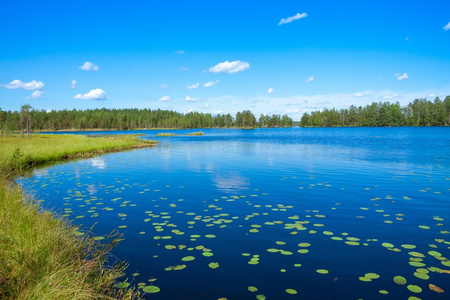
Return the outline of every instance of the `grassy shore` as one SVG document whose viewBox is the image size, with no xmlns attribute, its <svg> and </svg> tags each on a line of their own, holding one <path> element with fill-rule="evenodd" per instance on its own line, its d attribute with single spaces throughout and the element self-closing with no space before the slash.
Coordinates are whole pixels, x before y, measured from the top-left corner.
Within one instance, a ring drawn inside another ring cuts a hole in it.
<svg viewBox="0 0 450 300">
<path fill-rule="evenodd" d="M 155 141 L 141 140 L 135 135 L 119 135 L 99 137 L 90 137 L 82 135 L 62 135 L 41 134 L 37 135 L 33 135 L 32 138 L 21 138 L 17 135 L 0 139 L 0 145 L 2 150 L 0 153 L 0 171 L 10 177 L 15 173 L 43 163 L 55 161 L 90 157 L 109 152 L 148 147 L 154 145 Z"/>
<path fill-rule="evenodd" d="M 88 232 L 81 236 L 77 228 L 54 216 L 51 212 L 42 210 L 33 200 L 27 200 L 22 189 L 11 182 L 11 178 L 30 167 L 47 162 L 88 157 L 108 152 L 153 146 L 154 142 L 140 140 L 135 136 L 117 136 L 93 138 L 77 135 L 37 135 L 27 140 L 14 136 L 0 139 L 0 290 L 0 299 L 139 299 L 140 295 L 137 291 L 116 288 L 115 284 L 125 269 L 125 264 L 119 263 L 109 266 L 111 259 L 109 252 L 119 240 L 119 236 L 111 235 L 108 242 L 101 244 Z"/>
</svg>

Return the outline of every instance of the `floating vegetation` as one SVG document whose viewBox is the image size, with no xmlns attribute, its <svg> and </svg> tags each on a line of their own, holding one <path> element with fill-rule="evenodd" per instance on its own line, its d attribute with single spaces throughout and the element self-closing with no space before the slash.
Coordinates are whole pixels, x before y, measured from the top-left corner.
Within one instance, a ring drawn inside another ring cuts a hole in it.
<svg viewBox="0 0 450 300">
<path fill-rule="evenodd" d="M 146 293 L 150 293 L 151 294 L 160 292 L 160 288 L 156 286 L 147 286 L 142 288 L 142 291 Z"/>
<path fill-rule="evenodd" d="M 181 260 L 186 262 L 195 260 L 195 257 L 193 256 L 186 256 L 181 259 Z"/>
<path fill-rule="evenodd" d="M 422 288 L 416 285 L 409 285 L 407 286 L 408 290 L 409 290 L 414 293 L 420 293 L 422 292 Z"/>
<path fill-rule="evenodd" d="M 215 172 L 215 162 L 196 160 L 195 155 L 202 156 L 206 154 L 189 150 L 189 159 L 172 147 L 159 147 L 166 157 L 157 161 L 149 156 L 138 156 L 153 172 L 141 177 L 141 165 L 136 175 L 116 175 L 110 182 L 105 179 L 98 179 L 100 173 L 113 177 L 107 170 L 93 175 L 92 165 L 69 175 L 70 188 L 63 183 L 61 195 L 48 197 L 60 201 L 59 212 L 72 220 L 90 226 L 105 219 L 115 221 L 114 227 L 124 233 L 124 246 L 139 250 L 132 252 L 140 255 L 140 247 L 146 251 L 139 258 L 153 267 L 132 265 L 141 280 L 163 273 L 157 282 L 163 291 L 147 282 L 137 284 L 143 293 L 160 293 L 164 299 L 174 296 L 167 289 L 173 281 L 191 276 L 188 288 L 193 290 L 193 296 L 205 280 L 215 281 L 211 274 L 220 278 L 238 268 L 237 280 L 229 279 L 237 291 L 251 291 L 253 299 L 295 298 L 299 294 L 306 299 L 313 297 L 326 299 L 333 282 L 341 283 L 345 275 L 346 284 L 352 285 L 361 295 L 351 295 L 357 298 L 369 298 L 365 291 L 374 297 L 396 296 L 403 290 L 406 299 L 413 293 L 423 293 L 422 299 L 427 299 L 433 292 L 444 293 L 439 286 L 450 272 L 450 231 L 447 212 L 430 207 L 420 215 L 414 203 L 448 195 L 450 182 L 437 178 L 432 190 L 420 187 L 425 193 L 402 187 L 414 186 L 427 182 L 429 167 L 425 166 L 423 172 L 408 173 L 403 165 L 395 176 L 382 174 L 387 180 L 378 186 L 370 181 L 342 183 L 342 179 L 324 179 L 322 174 L 285 174 L 275 179 L 277 173 L 267 175 L 268 181 L 259 186 L 251 171 L 225 168 Z M 45 179 L 39 178 L 36 188 L 53 194 L 59 183 L 51 183 L 55 176 Z M 212 281 L 212 286 L 219 291 L 214 299 L 225 296 L 232 300 L 236 295 Z M 282 278 L 304 278 L 312 279 L 319 290 L 309 291 L 309 280 L 293 283 Z M 135 272 L 124 285 L 137 285 L 131 278 L 137 276 Z M 107 239 L 105 232 L 100 232 L 97 240 Z M 187 139 L 169 139 L 170 143 L 178 143 Z M 345 265 L 348 257 L 355 261 L 354 265 Z M 120 168 L 130 162 L 119 161 L 116 165 Z M 442 195 L 434 194 L 441 185 Z M 385 166 L 373 170 L 383 173 Z M 80 231 L 74 231 L 75 235 L 88 235 Z M 135 241 L 139 241 L 139 248 L 133 248 Z M 223 152 L 224 162 L 229 153 Z M 337 294 L 343 298 L 349 295 Z M 420 299 L 411 295 L 410 299 Z"/>
<path fill-rule="evenodd" d="M 401 276 L 395 276 L 394 278 L 394 282 L 397 284 L 401 285 L 405 285 L 407 282 L 405 277 Z"/>
<path fill-rule="evenodd" d="M 212 262 L 207 265 L 212 269 L 217 269 L 219 267 L 219 263 L 215 262 Z"/>
</svg>

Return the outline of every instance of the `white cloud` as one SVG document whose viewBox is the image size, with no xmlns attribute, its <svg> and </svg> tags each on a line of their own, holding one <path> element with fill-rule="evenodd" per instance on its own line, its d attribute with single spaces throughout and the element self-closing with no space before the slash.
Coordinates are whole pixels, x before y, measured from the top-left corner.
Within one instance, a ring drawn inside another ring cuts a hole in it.
<svg viewBox="0 0 450 300">
<path fill-rule="evenodd" d="M 184 71 L 188 71 L 188 68 L 187 67 L 183 67 L 179 70 L 183 72 Z"/>
<path fill-rule="evenodd" d="M 269 88 L 267 91 L 267 93 L 272 94 L 274 92 L 274 88 Z"/>
<path fill-rule="evenodd" d="M 362 93 L 358 92 L 353 95 L 356 97 L 361 97 L 364 95 Z"/>
<path fill-rule="evenodd" d="M 206 87 L 210 87 L 214 85 L 217 85 L 219 82 L 219 80 L 215 80 L 217 81 L 210 81 L 204 84 L 203 86 Z"/>
<path fill-rule="evenodd" d="M 305 83 L 308 83 L 314 81 L 314 76 L 311 76 L 305 80 Z"/>
<path fill-rule="evenodd" d="M 23 82 L 20 80 L 16 80 L 18 79 L 14 80 L 8 84 L 2 85 L 3 86 L 8 89 L 17 89 L 34 90 L 41 89 L 45 85 L 42 81 L 38 81 L 34 80 L 30 82 Z"/>
<path fill-rule="evenodd" d="M 396 94 L 390 94 L 388 95 L 383 96 L 383 99 L 386 100 L 396 98 L 399 96 Z"/>
<path fill-rule="evenodd" d="M 209 72 L 218 73 L 224 73 L 231 74 L 239 72 L 246 70 L 250 67 L 249 63 L 244 61 L 237 60 L 235 61 L 230 62 L 228 61 L 222 62 L 209 69 Z"/>
<path fill-rule="evenodd" d="M 85 62 L 83 65 L 78 67 L 80 69 L 86 71 L 98 71 L 99 69 L 100 68 L 96 65 L 95 65 L 91 62 Z"/>
<path fill-rule="evenodd" d="M 307 17 L 307 13 L 301 13 L 303 14 L 298 13 L 297 14 L 291 17 L 289 17 L 285 19 L 282 18 L 279 23 L 278 26 L 292 22 L 292 21 Z"/>
<path fill-rule="evenodd" d="M 185 87 L 188 89 L 195 89 L 199 87 L 201 85 L 198 83 L 194 83 L 196 84 L 193 84 Z"/>
<path fill-rule="evenodd" d="M 31 95 L 31 96 L 25 98 L 28 99 L 37 99 L 41 98 L 41 97 L 44 92 L 40 91 L 41 90 L 38 90 L 34 91 Z"/>
<path fill-rule="evenodd" d="M 158 101 L 169 101 L 171 99 L 170 96 L 165 96 L 161 97 Z"/>
<path fill-rule="evenodd" d="M 74 96 L 74 99 L 89 100 L 106 100 L 107 98 L 105 91 L 103 89 L 97 88 L 98 89 L 94 89 L 85 94 L 78 94 Z"/>
<path fill-rule="evenodd" d="M 447 31 L 450 30 L 450 21 L 448 24 L 443 27 L 443 29 Z"/>
<path fill-rule="evenodd" d="M 186 52 L 184 50 L 180 50 L 175 52 L 178 54 L 183 54 Z"/>
<path fill-rule="evenodd" d="M 71 82 L 71 86 L 69 87 L 73 88 L 76 88 L 77 81 L 76 80 L 72 80 Z"/>
<path fill-rule="evenodd" d="M 168 84 L 161 84 L 160 87 L 162 89 L 167 89 L 168 88 Z"/>
<path fill-rule="evenodd" d="M 400 81 L 401 81 L 405 80 L 409 78 L 407 73 L 405 73 L 402 75 L 395 74 L 397 75 L 397 79 L 395 80 Z"/>
<path fill-rule="evenodd" d="M 185 101 L 195 102 L 197 100 L 195 98 L 191 98 L 190 96 L 186 96 Z"/>
</svg>

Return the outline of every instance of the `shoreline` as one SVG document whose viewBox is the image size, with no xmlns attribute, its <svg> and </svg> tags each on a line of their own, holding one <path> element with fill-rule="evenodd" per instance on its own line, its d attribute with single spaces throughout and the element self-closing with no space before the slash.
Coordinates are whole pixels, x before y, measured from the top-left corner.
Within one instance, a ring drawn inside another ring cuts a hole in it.
<svg viewBox="0 0 450 300">
<path fill-rule="evenodd" d="M 39 135 L 31 138 L 9 137 L 0 139 L 8 160 L 4 153 L 0 154 L 0 237 L 0 299 L 32 299 L 36 298 L 55 299 L 75 299 L 96 298 L 121 299 L 140 299 L 143 293 L 132 288 L 123 288 L 116 286 L 127 266 L 126 262 L 117 261 L 110 266 L 110 252 L 120 240 L 120 236 L 113 232 L 105 243 L 98 242 L 92 232 L 81 231 L 67 220 L 41 207 L 38 200 L 25 193 L 21 186 L 15 183 L 14 178 L 26 171 L 41 165 L 68 161 L 73 159 L 88 158 L 108 153 L 153 147 L 158 142 L 139 139 L 137 135 L 101 137 L 95 140 L 82 135 L 52 136 Z M 89 148 L 82 143 L 95 141 Z M 47 148 L 48 144 L 54 148 Z"/>
</svg>

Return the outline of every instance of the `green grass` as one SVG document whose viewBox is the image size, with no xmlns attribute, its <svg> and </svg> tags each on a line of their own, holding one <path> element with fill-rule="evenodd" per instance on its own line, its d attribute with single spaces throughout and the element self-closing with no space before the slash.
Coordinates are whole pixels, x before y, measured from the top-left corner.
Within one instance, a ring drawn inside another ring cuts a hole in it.
<svg viewBox="0 0 450 300">
<path fill-rule="evenodd" d="M 200 131 L 198 132 L 189 133 L 186 135 L 199 136 L 203 136 L 204 134 L 204 132 Z"/>
<path fill-rule="evenodd" d="M 157 136 L 160 137 L 166 137 L 177 136 L 176 134 L 172 133 L 158 133 Z"/>
<path fill-rule="evenodd" d="M 18 135 L 0 139 L 0 169 L 8 178 L 15 172 L 19 172 L 31 167 L 48 162 L 71 159 L 91 157 L 97 155 L 113 151 L 117 151 L 147 147 L 154 145 L 155 141 L 141 140 L 136 135 L 120 135 L 96 137 L 89 137 L 82 135 L 43 135 L 33 135 L 32 138 L 20 138 Z"/>
<path fill-rule="evenodd" d="M 129 289 L 117 289 L 115 285 L 125 269 L 123 262 L 110 265 L 109 251 L 119 242 L 119 236 L 111 235 L 106 243 L 99 243 L 90 233 L 84 233 L 80 238 L 78 229 L 47 211 L 43 210 L 32 200 L 28 199 L 21 188 L 11 182 L 10 178 L 19 172 L 38 164 L 65 159 L 88 157 L 107 152 L 152 146 L 150 142 L 140 141 L 137 137 L 123 136 L 92 138 L 76 135 L 39 135 L 29 139 L 23 139 L 16 136 L 0 139 L 0 280 L 0 299 L 139 299 L 140 293 Z"/>
<path fill-rule="evenodd" d="M 201 131 L 197 132 L 196 132 L 184 134 L 167 133 L 158 133 L 157 136 L 160 137 L 166 137 L 181 136 L 185 135 L 196 136 L 202 136 L 205 134 Z"/>
</svg>

